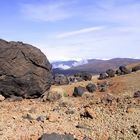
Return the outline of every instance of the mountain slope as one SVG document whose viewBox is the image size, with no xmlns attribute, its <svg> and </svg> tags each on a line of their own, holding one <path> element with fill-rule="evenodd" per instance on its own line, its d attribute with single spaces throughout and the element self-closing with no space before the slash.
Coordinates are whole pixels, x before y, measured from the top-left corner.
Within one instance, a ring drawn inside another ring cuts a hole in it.
<svg viewBox="0 0 140 140">
<path fill-rule="evenodd" d="M 72 65 L 78 63 L 77 61 L 60 61 L 56 63 L 53 63 L 54 66 L 54 64 L 58 66 L 59 65 L 63 66 L 68 65 L 66 66 L 71 67 L 71 68 L 64 70 L 66 69 L 58 68 L 54 68 L 53 71 L 55 73 L 68 75 L 72 75 L 73 74 L 81 71 L 85 71 L 90 72 L 94 74 L 98 74 L 102 72 L 104 72 L 109 68 L 116 69 L 121 65 L 126 65 L 124 66 L 136 63 L 139 63 L 140 61 L 139 59 L 123 58 L 113 58 L 115 59 L 105 60 L 91 59 L 87 60 L 87 61 L 86 65 L 85 63 L 77 66 Z"/>
<path fill-rule="evenodd" d="M 125 65 L 125 66 L 129 64 L 140 62 L 140 60 L 138 59 L 122 58 L 116 58 L 108 60 L 103 60 L 97 61 L 99 60 L 95 61 L 95 60 L 90 62 L 90 63 L 74 67 L 71 68 L 71 70 L 87 71 L 93 73 L 97 74 L 98 73 L 104 72 L 109 68 L 115 69 L 119 67 L 121 65 Z"/>
</svg>

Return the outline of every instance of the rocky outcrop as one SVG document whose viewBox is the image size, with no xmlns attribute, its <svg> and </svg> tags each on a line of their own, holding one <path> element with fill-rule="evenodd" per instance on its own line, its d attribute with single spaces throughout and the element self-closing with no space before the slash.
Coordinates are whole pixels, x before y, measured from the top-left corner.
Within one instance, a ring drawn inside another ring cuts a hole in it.
<svg viewBox="0 0 140 140">
<path fill-rule="evenodd" d="M 46 91 L 49 89 L 52 83 L 52 77 L 51 66 L 45 55 L 38 49 L 37 48 L 32 46 L 32 45 L 21 43 L 23 42 L 9 42 L 2 40 L 0 40 L 0 94 L 6 97 L 19 96 L 19 97 L 28 98 L 35 98 L 40 96 Z"/>
</svg>

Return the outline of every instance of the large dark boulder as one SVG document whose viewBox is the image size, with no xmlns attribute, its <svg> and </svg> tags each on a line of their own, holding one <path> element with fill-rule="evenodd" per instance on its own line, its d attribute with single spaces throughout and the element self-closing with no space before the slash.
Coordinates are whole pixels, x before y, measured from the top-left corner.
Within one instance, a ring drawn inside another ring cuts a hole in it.
<svg viewBox="0 0 140 140">
<path fill-rule="evenodd" d="M 90 81 L 92 78 L 92 74 L 85 72 L 80 72 L 82 73 L 77 73 L 73 76 L 78 77 L 79 77 L 86 81 Z"/>
<path fill-rule="evenodd" d="M 69 84 L 69 80 L 68 80 L 67 76 L 66 76 L 62 74 L 58 74 L 54 76 L 54 84 L 57 85 L 65 85 Z"/>
<path fill-rule="evenodd" d="M 140 70 L 140 65 L 139 65 L 137 66 L 136 66 L 132 68 L 132 72 L 135 72 Z"/>
<path fill-rule="evenodd" d="M 109 78 L 110 77 L 111 79 L 111 77 L 115 77 L 115 71 L 112 69 L 108 69 L 106 72 Z"/>
<path fill-rule="evenodd" d="M 32 45 L 21 43 L 23 42 L 9 42 L 2 40 L 0 40 L 0 94 L 1 94 L 6 97 L 10 97 L 15 96 L 26 98 L 35 98 L 40 97 L 43 93 L 49 89 L 52 83 L 52 78 L 51 66 L 45 55 L 38 49 L 37 48 L 32 46 Z"/>
<path fill-rule="evenodd" d="M 80 87 L 75 87 L 74 89 L 73 96 L 76 97 L 81 96 L 87 91 L 85 87 L 79 86 Z"/>
<path fill-rule="evenodd" d="M 124 66 L 120 66 L 119 68 L 121 72 L 122 75 L 129 74 L 131 73 L 129 69 L 128 69 Z"/>
<path fill-rule="evenodd" d="M 92 93 L 96 91 L 96 85 L 92 83 L 89 83 L 86 87 L 86 88 L 88 91 L 88 92 Z"/>
<path fill-rule="evenodd" d="M 61 134 L 62 135 L 55 133 L 49 134 L 45 133 L 47 134 L 44 134 L 41 136 L 42 137 L 37 140 L 74 140 L 74 137 L 72 135 L 68 134 L 63 135 Z"/>
</svg>

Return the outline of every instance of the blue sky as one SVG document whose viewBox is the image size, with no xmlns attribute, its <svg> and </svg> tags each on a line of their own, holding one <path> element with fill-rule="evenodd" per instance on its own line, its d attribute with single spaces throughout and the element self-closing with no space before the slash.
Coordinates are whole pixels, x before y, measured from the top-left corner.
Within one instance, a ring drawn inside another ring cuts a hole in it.
<svg viewBox="0 0 140 140">
<path fill-rule="evenodd" d="M 56 60 L 82 59 L 93 58 L 98 58 L 105 59 L 103 58 L 125 57 L 140 58 L 140 0 L 0 0 L 0 38 L 8 40 L 22 41 L 28 43 L 32 44 L 41 49 L 47 56 L 51 61 Z"/>
</svg>

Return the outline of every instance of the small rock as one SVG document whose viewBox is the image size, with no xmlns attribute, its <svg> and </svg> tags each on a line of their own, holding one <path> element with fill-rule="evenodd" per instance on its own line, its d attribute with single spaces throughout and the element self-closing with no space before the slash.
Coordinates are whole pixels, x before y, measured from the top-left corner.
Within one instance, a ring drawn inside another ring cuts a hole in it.
<svg viewBox="0 0 140 140">
<path fill-rule="evenodd" d="M 0 96 L 0 102 L 4 101 L 5 99 L 5 97 L 1 95 Z"/>
<path fill-rule="evenodd" d="M 92 78 L 92 74 L 85 72 L 80 72 L 82 73 L 77 73 L 73 76 L 75 77 L 79 77 L 86 81 L 90 81 Z"/>
<path fill-rule="evenodd" d="M 82 96 L 84 93 L 85 92 L 87 91 L 85 87 L 79 86 L 80 87 L 75 87 L 74 89 L 73 96 L 75 97 Z"/>
<path fill-rule="evenodd" d="M 49 89 L 51 90 L 45 93 L 44 94 L 42 101 L 45 101 L 43 102 L 48 101 L 56 101 L 62 98 L 63 96 L 64 98 L 64 93 L 65 93 L 63 89 L 61 88 L 51 88 L 53 89 Z"/>
<path fill-rule="evenodd" d="M 89 83 L 86 87 L 86 88 L 88 91 L 88 92 L 92 93 L 96 91 L 96 85 L 91 83 Z"/>
<path fill-rule="evenodd" d="M 85 125 L 79 124 L 75 126 L 77 127 L 76 128 L 88 130 L 91 130 L 89 127 L 84 124 Z"/>
<path fill-rule="evenodd" d="M 65 113 L 68 114 L 74 114 L 76 112 L 73 110 L 68 109 Z"/>
<path fill-rule="evenodd" d="M 115 71 L 113 69 L 109 69 L 105 72 L 108 74 L 108 78 L 109 77 L 112 78 L 110 77 L 115 77 Z"/>
<path fill-rule="evenodd" d="M 108 87 L 108 86 L 106 82 L 102 83 L 98 83 L 98 88 L 100 92 L 106 92 Z"/>
<path fill-rule="evenodd" d="M 74 137 L 70 134 L 64 134 L 66 135 L 60 134 L 62 135 L 55 133 L 49 134 L 45 133 L 47 134 L 43 134 L 38 140 L 74 140 Z"/>
<path fill-rule="evenodd" d="M 140 70 L 140 65 L 139 65 L 137 66 L 136 66 L 132 68 L 132 72 L 135 72 Z"/>
<path fill-rule="evenodd" d="M 91 109 L 88 107 L 86 107 L 83 115 L 82 113 L 80 116 L 85 118 L 89 118 L 92 119 L 96 117 L 96 113 Z"/>
<path fill-rule="evenodd" d="M 65 85 L 69 84 L 69 82 L 68 77 L 62 74 L 56 74 L 54 77 L 54 84 L 57 85 Z"/>
<path fill-rule="evenodd" d="M 39 122 L 43 122 L 43 124 L 46 119 L 47 118 L 43 116 L 39 116 L 39 118 L 38 116 L 36 120 Z"/>
<path fill-rule="evenodd" d="M 100 74 L 98 79 L 101 80 L 108 78 L 108 75 L 106 73 L 102 73 Z"/>
<path fill-rule="evenodd" d="M 136 91 L 138 92 L 135 92 L 133 97 L 135 98 L 139 98 L 140 96 L 140 91 Z"/>
<path fill-rule="evenodd" d="M 26 119 L 30 121 L 34 119 L 33 118 L 30 114 L 25 114 L 27 115 L 23 116 L 22 115 L 23 119 Z"/>
</svg>

